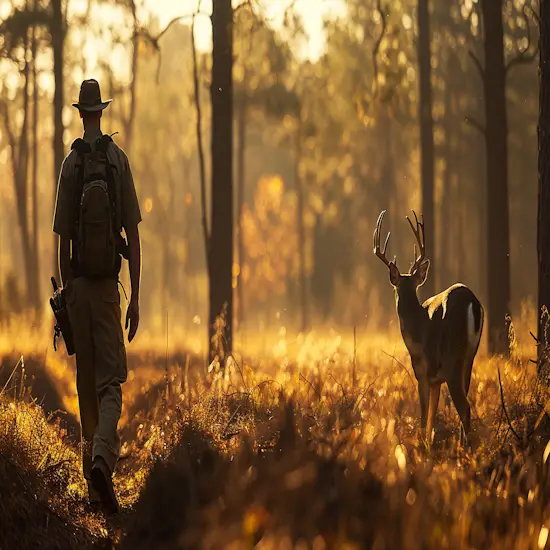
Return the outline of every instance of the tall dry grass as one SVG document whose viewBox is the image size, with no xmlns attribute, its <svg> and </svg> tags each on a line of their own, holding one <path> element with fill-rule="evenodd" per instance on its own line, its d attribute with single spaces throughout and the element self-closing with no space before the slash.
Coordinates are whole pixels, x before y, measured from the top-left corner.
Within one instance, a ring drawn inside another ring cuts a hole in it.
<svg viewBox="0 0 550 550">
<path fill-rule="evenodd" d="M 446 388 L 442 394 L 433 449 L 429 454 L 418 434 L 419 422 L 416 383 L 402 343 L 396 334 L 341 334 L 330 330 L 304 335 L 289 335 L 284 329 L 239 349 L 221 372 L 209 371 L 201 357 L 167 348 L 129 353 L 129 378 L 124 390 L 124 410 L 120 425 L 124 448 L 114 479 L 124 512 L 113 524 L 86 511 L 78 454 L 78 441 L 47 420 L 41 407 L 31 401 L 23 376 L 12 376 L 0 398 L 0 463 L 2 482 L 0 548 L 32 548 L 35 540 L 42 540 L 42 548 L 84 548 L 96 545 L 133 549 L 222 548 L 327 548 L 424 549 L 546 548 L 550 525 L 547 445 L 549 429 L 533 364 L 528 361 L 534 352 L 527 313 L 514 327 L 515 343 L 510 361 L 480 356 L 476 361 L 470 393 L 473 421 L 472 449 L 458 446 L 459 422 Z M 60 406 L 77 416 L 72 363 L 58 355 L 36 351 L 26 367 L 28 382 L 32 369 L 44 371 L 59 395 Z M 13 546 L 6 533 L 19 533 L 27 525 L 19 546 Z"/>
</svg>

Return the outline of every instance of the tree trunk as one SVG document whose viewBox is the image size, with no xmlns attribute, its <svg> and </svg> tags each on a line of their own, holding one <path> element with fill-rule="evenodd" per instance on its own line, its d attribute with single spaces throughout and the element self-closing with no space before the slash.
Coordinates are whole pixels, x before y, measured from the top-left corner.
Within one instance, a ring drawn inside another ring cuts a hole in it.
<svg viewBox="0 0 550 550">
<path fill-rule="evenodd" d="M 434 253 L 436 249 L 435 242 L 436 238 L 434 216 L 434 147 L 432 101 L 431 70 L 430 21 L 428 0 L 418 0 L 418 53 L 419 75 L 419 114 L 421 159 L 422 212 L 424 218 L 426 239 L 426 248 L 427 256 L 431 258 L 430 275 L 423 287 L 423 292 L 428 296 L 433 296 L 436 278 Z"/>
<path fill-rule="evenodd" d="M 62 8 L 62 0 L 52 0 L 52 19 L 51 26 L 53 57 L 54 85 L 54 97 L 53 108 L 54 130 L 53 139 L 54 161 L 53 165 L 54 179 L 54 190 L 53 195 L 55 203 L 56 188 L 64 156 L 64 145 L 63 138 L 64 128 L 63 124 L 64 90 L 64 70 L 63 66 L 64 60 L 64 45 L 65 25 Z M 59 280 L 59 274 L 57 252 L 57 238 L 54 239 L 54 251 L 53 274 Z"/>
<path fill-rule="evenodd" d="M 191 280 L 188 270 L 189 256 L 189 241 L 190 237 L 189 232 L 190 227 L 189 214 L 191 203 L 188 202 L 186 197 L 184 204 L 185 211 L 183 216 L 182 231 L 182 235 L 186 243 L 186 253 L 185 262 L 181 269 L 178 269 L 178 276 L 176 280 L 177 285 L 174 289 L 175 295 L 180 297 L 181 306 L 183 311 L 191 312 L 195 314 L 194 310 L 191 306 L 189 298 L 194 293 L 187 282 Z M 184 156 L 182 162 L 183 189 L 186 190 L 185 197 L 191 188 L 190 180 L 191 166 L 191 158 Z M 182 285 L 182 279 L 184 282 Z M 192 207 L 195 208 L 194 204 Z"/>
<path fill-rule="evenodd" d="M 132 57 L 131 70 L 130 93 L 130 106 L 128 118 L 125 125 L 125 144 L 128 154 L 131 154 L 133 139 L 134 121 L 136 113 L 136 108 L 137 96 L 136 87 L 138 74 L 139 46 L 138 26 L 135 2 L 131 1 L 131 7 L 134 27 L 132 43 Z"/>
<path fill-rule="evenodd" d="M 485 303 L 487 299 L 487 282 L 486 278 L 488 254 L 487 231 L 487 201 L 486 164 L 486 158 L 481 156 L 474 165 L 476 169 L 476 174 L 479 174 L 477 182 L 475 183 L 476 187 L 478 222 L 478 231 L 477 235 L 478 241 L 478 248 L 477 255 L 478 259 L 477 266 L 477 277 L 479 293 L 477 297 Z"/>
<path fill-rule="evenodd" d="M 34 305 L 34 301 L 33 290 L 34 290 L 31 239 L 29 227 L 28 210 L 29 201 L 28 190 L 28 156 L 29 149 L 28 144 L 29 96 L 30 70 L 30 64 L 27 59 L 24 66 L 23 113 L 23 122 L 21 130 L 19 150 L 19 157 L 16 177 L 17 179 L 17 204 L 18 216 L 21 232 L 24 262 L 25 269 L 26 289 L 27 294 L 25 300 L 25 305 Z M 27 57 L 28 47 L 28 37 L 26 35 L 24 45 L 25 58 Z"/>
<path fill-rule="evenodd" d="M 24 52 L 25 60 L 23 72 L 24 77 L 23 96 L 23 119 L 17 146 L 15 135 L 11 126 L 8 107 L 5 107 L 5 125 L 10 145 L 12 160 L 14 189 L 16 200 L 17 219 L 20 231 L 23 266 L 26 286 L 25 291 L 25 307 L 32 304 L 33 278 L 31 243 L 29 228 L 28 209 L 28 131 L 30 66 L 27 57 L 29 46 L 28 35 L 24 36 Z"/>
<path fill-rule="evenodd" d="M 539 366 L 542 358 L 540 353 L 544 347 L 548 345 L 545 335 L 545 327 L 541 321 L 541 312 L 543 307 L 550 308 L 550 4 L 543 0 L 540 5 L 539 94 L 539 114 L 538 137 L 539 150 L 538 161 L 539 180 L 538 185 L 538 231 L 537 238 L 538 260 L 538 302 L 539 310 L 538 337 L 541 342 L 539 349 Z"/>
<path fill-rule="evenodd" d="M 170 273 L 170 236 L 169 231 L 165 231 L 164 234 L 161 245 L 162 261 L 162 273 L 161 296 L 161 313 L 163 318 L 165 318 L 169 308 L 169 295 Z M 166 219 L 166 226 L 168 227 L 172 224 Z"/>
<path fill-rule="evenodd" d="M 174 234 L 174 220 L 176 181 L 172 174 L 169 175 L 169 198 L 166 212 L 164 228 L 164 236 L 162 244 L 162 269 L 163 273 L 162 294 L 162 311 L 165 317 L 170 307 L 170 298 L 172 294 L 172 287 L 173 283 L 172 276 L 171 238 Z"/>
<path fill-rule="evenodd" d="M 453 176 L 452 186 L 453 190 L 452 194 L 456 208 L 454 212 L 455 223 L 453 229 L 456 231 L 455 236 L 455 250 L 454 257 L 455 261 L 454 266 L 454 280 L 459 282 L 462 278 L 463 268 L 462 256 L 461 255 L 463 251 L 463 225 L 462 204 L 464 199 L 463 196 L 463 179 L 458 170 Z"/>
<path fill-rule="evenodd" d="M 457 85 L 457 77 L 461 79 L 462 71 L 455 53 L 451 51 L 447 54 L 446 74 L 444 88 L 444 136 L 443 155 L 445 163 L 442 179 L 442 186 L 443 194 L 441 203 L 439 232 L 440 236 L 439 275 L 440 288 L 445 288 L 457 281 L 461 280 L 460 270 L 462 246 L 459 228 L 461 227 L 460 214 L 464 198 L 462 192 L 462 182 L 459 158 L 463 149 L 462 145 L 465 141 L 456 130 L 458 107 L 460 91 Z"/>
<path fill-rule="evenodd" d="M 379 200 L 381 210 L 387 210 L 385 218 L 388 227 L 393 227 L 393 221 L 395 218 L 395 214 L 393 206 L 395 199 L 395 174 L 394 153 L 392 145 L 392 119 L 389 106 L 381 112 L 380 117 L 381 124 L 378 130 L 377 138 L 380 143 L 380 154 L 383 155 L 383 160 L 380 175 L 380 181 L 377 187 L 380 193 Z"/>
<path fill-rule="evenodd" d="M 442 288 L 448 287 L 451 279 L 450 272 L 451 272 L 450 263 L 452 261 L 451 246 L 452 233 L 451 224 L 453 218 L 452 211 L 452 177 L 454 171 L 452 129 L 453 115 L 451 107 L 451 87 L 448 83 L 451 75 L 447 74 L 447 78 L 444 88 L 444 143 L 443 147 L 444 167 L 442 179 L 442 190 L 443 190 L 441 203 L 440 218 L 443 222 L 440 226 L 440 231 L 439 266 L 438 273 Z M 454 204 L 455 208 L 459 205 Z"/>
<path fill-rule="evenodd" d="M 298 250 L 299 262 L 299 284 L 300 306 L 300 330 L 305 333 L 308 328 L 307 286 L 305 248 L 304 206 L 304 194 L 303 183 L 300 172 L 300 167 L 302 152 L 301 121 L 299 118 L 298 123 L 298 130 L 296 134 L 295 155 L 295 176 L 297 199 Z"/>
<path fill-rule="evenodd" d="M 236 172 L 237 182 L 237 213 L 238 217 L 237 232 L 237 238 L 238 260 L 239 268 L 236 280 L 238 321 L 237 326 L 241 330 L 245 318 L 243 293 L 242 272 L 245 260 L 245 255 L 242 222 L 243 224 L 243 218 L 245 183 L 245 163 L 246 141 L 247 101 L 245 90 L 243 90 L 240 104 L 238 105 L 237 120 L 237 168 Z"/>
<path fill-rule="evenodd" d="M 40 308 L 40 277 L 39 244 L 38 209 L 38 127 L 39 102 L 38 82 L 36 66 L 37 48 L 37 29 L 33 27 L 31 49 L 33 84 L 33 96 L 32 159 L 32 225 L 33 275 L 33 307 L 37 313 Z M 38 10 L 38 2 L 35 0 L 33 9 Z"/>
<path fill-rule="evenodd" d="M 505 71 L 502 2 L 493 0 L 482 0 L 481 4 L 484 26 L 484 51 L 485 55 L 484 92 L 486 127 L 485 139 L 486 143 L 487 223 L 488 257 L 487 261 L 488 323 L 488 337 L 489 353 L 498 353 L 507 354 L 508 348 L 505 318 L 510 306 L 509 218 L 508 194 L 507 115 L 505 84 Z"/>
<path fill-rule="evenodd" d="M 216 319 L 224 310 L 225 314 L 225 323 L 218 333 L 222 338 L 221 346 L 210 346 L 210 356 L 212 360 L 223 348 L 222 359 L 232 352 L 232 316 L 233 312 L 232 293 L 233 231 L 233 103 L 232 77 L 233 57 L 233 13 L 231 0 L 216 0 L 213 4 L 212 17 L 213 41 L 211 99 L 212 105 L 212 140 L 211 145 L 212 179 L 211 208 L 212 221 L 209 248 L 209 323 L 211 342 L 216 334 Z"/>
</svg>

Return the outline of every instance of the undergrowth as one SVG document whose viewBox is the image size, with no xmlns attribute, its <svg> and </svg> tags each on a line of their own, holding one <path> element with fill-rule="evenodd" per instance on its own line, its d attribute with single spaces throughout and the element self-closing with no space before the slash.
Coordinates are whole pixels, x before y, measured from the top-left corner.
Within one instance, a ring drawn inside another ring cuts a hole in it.
<svg viewBox="0 0 550 550">
<path fill-rule="evenodd" d="M 31 399 L 26 388 L 22 386 L 13 397 L 4 385 L 0 392 L 0 546 L 1 550 L 36 548 L 66 550 L 92 548 L 105 537 L 99 520 L 85 515 L 84 482 L 81 474 L 78 449 L 72 444 L 67 442 L 67 432 L 58 421 L 46 416 L 42 407 Z"/>
<path fill-rule="evenodd" d="M 27 388 L 31 375 L 10 376 L 22 368 L 15 360 L 4 361 L 3 383 L 0 388 L 0 549 L 27 548 L 216 549 L 224 548 L 377 549 L 439 549 L 546 548 L 550 524 L 548 466 L 548 426 L 545 408 L 533 408 L 535 366 L 515 352 L 509 360 L 494 358 L 476 360 L 469 398 L 472 405 L 473 431 L 470 450 L 458 446 L 458 418 L 446 389 L 442 393 L 433 448 L 429 454 L 420 438 L 416 382 L 402 348 L 353 355 L 336 345 L 316 357 L 309 353 L 307 361 L 275 358 L 254 362 L 231 356 L 223 373 L 207 369 L 199 358 L 182 355 L 159 358 L 129 357 L 133 374 L 123 389 L 125 402 L 121 421 L 122 455 L 113 478 L 123 512 L 111 522 L 87 511 L 79 458 L 78 440 L 63 428 L 63 419 L 50 420 Z M 34 359 L 31 368 L 48 371 L 53 362 Z M 61 403 L 75 403 L 62 395 Z"/>
</svg>

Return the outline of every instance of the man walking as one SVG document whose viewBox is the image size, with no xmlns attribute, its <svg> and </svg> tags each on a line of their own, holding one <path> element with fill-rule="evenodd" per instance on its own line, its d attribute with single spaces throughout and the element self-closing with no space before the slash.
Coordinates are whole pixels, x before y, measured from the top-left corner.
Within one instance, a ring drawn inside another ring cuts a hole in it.
<svg viewBox="0 0 550 550">
<path fill-rule="evenodd" d="M 112 481 L 112 474 L 120 454 L 120 440 L 117 431 L 122 405 L 121 385 L 127 378 L 126 352 L 123 335 L 118 280 L 123 256 L 128 259 L 131 285 L 131 297 L 126 317 L 129 343 L 135 337 L 139 321 L 140 245 L 138 226 L 141 215 L 128 158 L 109 136 L 102 133 L 100 124 L 102 112 L 112 100 L 102 101 L 99 83 L 94 79 L 82 82 L 78 103 L 72 105 L 79 110 L 84 130 L 83 139 L 76 139 L 62 165 L 58 185 L 53 230 L 59 237 L 59 264 L 73 335 L 76 353 L 77 386 L 83 442 L 83 472 L 88 485 L 91 504 L 101 503 L 108 514 L 117 513 L 118 505 Z M 128 242 L 122 236 L 123 229 Z"/>
</svg>

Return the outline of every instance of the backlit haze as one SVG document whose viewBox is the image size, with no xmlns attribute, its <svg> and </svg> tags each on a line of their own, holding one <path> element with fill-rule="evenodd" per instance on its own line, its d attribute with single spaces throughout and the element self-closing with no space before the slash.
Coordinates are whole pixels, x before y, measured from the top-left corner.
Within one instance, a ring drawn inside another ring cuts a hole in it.
<svg viewBox="0 0 550 550">
<path fill-rule="evenodd" d="M 295 53 L 315 59 L 321 54 L 324 46 L 323 20 L 328 17 L 335 16 L 343 12 L 344 8 L 340 0 L 295 0 L 294 4 L 303 20 L 305 32 L 309 41 L 304 45 L 303 50 Z M 145 4 L 148 11 L 158 17 L 161 29 L 165 27 L 173 18 L 192 13 L 196 8 L 197 4 L 196 0 L 146 0 Z M 281 26 L 285 11 L 292 4 L 292 0 L 259 0 L 257 3 L 267 18 L 277 29 Z M 207 17 L 199 17 L 197 21 L 196 35 L 198 48 L 205 50 L 210 47 L 211 39 L 211 29 L 210 22 Z M 211 13 L 211 0 L 206 0 L 202 3 L 201 12 Z"/>
</svg>

